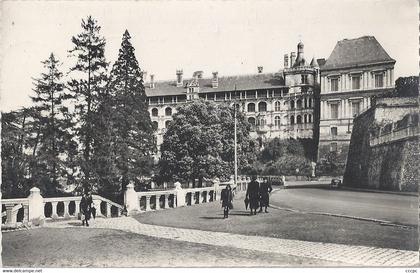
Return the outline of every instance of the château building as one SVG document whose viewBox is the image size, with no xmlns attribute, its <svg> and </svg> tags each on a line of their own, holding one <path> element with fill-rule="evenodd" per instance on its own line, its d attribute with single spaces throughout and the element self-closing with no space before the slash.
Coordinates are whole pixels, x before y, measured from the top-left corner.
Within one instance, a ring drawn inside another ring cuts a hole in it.
<svg viewBox="0 0 420 273">
<path fill-rule="evenodd" d="M 322 160 L 331 152 L 337 153 L 338 159 L 341 163 L 345 163 L 346 161 L 353 123 L 353 119 L 371 106 L 373 96 L 392 90 L 394 87 L 394 66 L 395 62 L 373 36 L 366 36 L 354 39 L 346 39 L 338 41 L 330 56 L 320 70 L 321 85 L 320 102 L 320 126 L 319 139 L 318 160 Z"/>
<path fill-rule="evenodd" d="M 267 140 L 277 137 L 282 138 L 312 138 L 314 133 L 314 86 L 319 83 L 319 67 L 318 62 L 314 57 L 309 64 L 304 55 L 304 45 L 301 41 L 297 47 L 297 54 L 293 52 L 284 55 L 284 68 L 276 73 L 264 73 L 263 67 L 259 66 L 256 73 L 251 75 L 221 76 L 218 71 L 212 72 L 212 76 L 208 78 L 203 77 L 204 73 L 196 70 L 192 78 L 185 79 L 182 70 L 176 70 L 176 79 L 169 81 L 154 81 L 154 75 L 150 75 L 150 81 L 145 85 L 151 119 L 157 128 L 157 142 L 158 148 L 163 140 L 163 136 L 172 119 L 177 106 L 199 99 L 232 105 L 237 104 L 240 110 L 244 112 L 248 121 L 252 127 L 252 136 L 261 140 L 260 144 Z"/>
</svg>

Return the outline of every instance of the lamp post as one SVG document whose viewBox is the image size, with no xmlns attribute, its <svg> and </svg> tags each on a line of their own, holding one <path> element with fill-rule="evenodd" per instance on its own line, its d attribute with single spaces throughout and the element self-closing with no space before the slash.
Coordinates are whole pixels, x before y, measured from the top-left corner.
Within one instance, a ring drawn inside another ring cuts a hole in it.
<svg viewBox="0 0 420 273">
<path fill-rule="evenodd" d="M 236 84 L 235 87 L 235 93 L 234 112 L 234 182 L 236 186 L 237 184 L 237 174 L 238 176 L 237 169 L 237 130 L 237 113 L 236 94 Z"/>
</svg>

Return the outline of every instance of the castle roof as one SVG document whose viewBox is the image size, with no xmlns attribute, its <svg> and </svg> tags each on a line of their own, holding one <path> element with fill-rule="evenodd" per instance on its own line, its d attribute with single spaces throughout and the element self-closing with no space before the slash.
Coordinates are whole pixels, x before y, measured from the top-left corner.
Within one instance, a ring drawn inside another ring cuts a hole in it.
<svg viewBox="0 0 420 273">
<path fill-rule="evenodd" d="M 205 93 L 222 92 L 238 90 L 252 90 L 285 87 L 284 79 L 281 73 L 257 73 L 259 74 L 244 75 L 230 76 L 218 77 L 218 88 L 212 88 L 212 78 L 207 78 L 195 79 L 198 81 L 200 89 L 200 93 Z M 151 88 L 145 83 L 145 89 L 147 97 L 160 96 L 170 96 L 186 94 L 186 88 L 193 79 L 183 79 L 184 84 L 183 87 L 177 87 L 175 80 L 169 81 L 161 81 L 155 82 L 155 88 Z"/>
<path fill-rule="evenodd" d="M 330 56 L 327 60 L 325 64 L 322 68 L 324 70 L 328 70 L 341 68 L 356 67 L 377 63 L 392 62 L 396 62 L 388 54 L 376 39 L 374 36 L 363 36 L 363 37 L 352 39 L 346 39 L 338 41 Z"/>
</svg>

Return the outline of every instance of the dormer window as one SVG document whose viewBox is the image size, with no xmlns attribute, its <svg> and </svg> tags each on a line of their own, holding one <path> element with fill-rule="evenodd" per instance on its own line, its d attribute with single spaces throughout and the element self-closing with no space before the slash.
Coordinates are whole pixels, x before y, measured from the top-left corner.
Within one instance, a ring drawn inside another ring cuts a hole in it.
<svg viewBox="0 0 420 273">
<path fill-rule="evenodd" d="M 360 83 L 361 79 L 360 75 L 355 75 L 351 77 L 352 81 L 352 88 L 353 90 L 357 90 L 360 89 Z"/>
<path fill-rule="evenodd" d="M 383 81 L 383 73 L 378 73 L 380 74 L 375 74 L 375 86 L 376 88 L 381 87 L 383 87 L 384 86 Z"/>
</svg>

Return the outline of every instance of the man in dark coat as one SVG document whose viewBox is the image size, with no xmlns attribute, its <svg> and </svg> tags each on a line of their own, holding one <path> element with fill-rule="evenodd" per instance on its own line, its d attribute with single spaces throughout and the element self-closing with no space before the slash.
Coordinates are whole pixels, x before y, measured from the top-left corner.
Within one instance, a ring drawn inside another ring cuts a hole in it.
<svg viewBox="0 0 420 273">
<path fill-rule="evenodd" d="M 86 226 L 89 226 L 88 220 L 90 219 L 92 201 L 92 197 L 91 196 L 87 191 L 83 196 L 80 204 L 81 212 L 84 216 L 84 218 L 82 221 L 82 225 L 84 226 L 86 221 Z"/>
<path fill-rule="evenodd" d="M 226 188 L 221 191 L 221 198 L 222 206 L 224 209 L 224 219 L 227 218 L 228 218 L 229 210 L 229 209 L 233 209 L 233 203 L 232 205 L 233 198 L 233 194 L 230 185 L 227 185 Z"/>
<path fill-rule="evenodd" d="M 265 212 L 268 213 L 267 207 L 269 206 L 269 194 L 271 193 L 272 189 L 271 184 L 266 181 L 268 180 L 264 179 L 263 183 L 261 183 L 260 188 L 260 208 L 259 212 L 262 212 L 263 207 L 265 207 Z"/>
<path fill-rule="evenodd" d="M 250 209 L 251 211 L 251 215 L 256 215 L 257 211 L 257 209 L 259 206 L 259 183 L 257 182 L 255 177 L 254 176 L 248 186 L 246 194 L 246 198 L 248 198 L 249 202 Z"/>
</svg>

